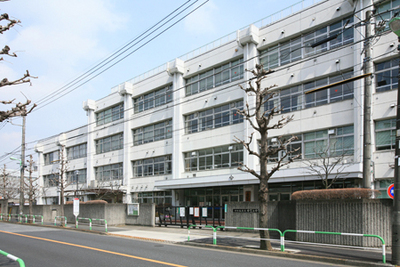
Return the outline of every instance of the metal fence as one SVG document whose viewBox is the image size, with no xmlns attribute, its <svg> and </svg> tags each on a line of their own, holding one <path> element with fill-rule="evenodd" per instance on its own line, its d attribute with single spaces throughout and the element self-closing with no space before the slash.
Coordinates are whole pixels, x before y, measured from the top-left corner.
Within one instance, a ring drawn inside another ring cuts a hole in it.
<svg viewBox="0 0 400 267">
<path fill-rule="evenodd" d="M 212 225 L 213 227 L 225 225 L 225 211 L 224 207 L 219 206 L 211 207 L 190 207 L 168 206 L 157 206 L 156 209 L 156 218 L 158 218 L 157 224 L 160 226 L 164 225 L 165 226 L 172 225 L 189 228 L 190 225 Z"/>
</svg>

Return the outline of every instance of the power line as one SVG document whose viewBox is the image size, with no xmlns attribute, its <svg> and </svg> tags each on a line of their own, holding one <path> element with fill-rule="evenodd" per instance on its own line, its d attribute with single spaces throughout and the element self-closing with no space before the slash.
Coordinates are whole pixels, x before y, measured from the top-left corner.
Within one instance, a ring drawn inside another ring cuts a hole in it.
<svg viewBox="0 0 400 267">
<path fill-rule="evenodd" d="M 143 41 L 152 34 L 159 29 L 181 14 L 196 3 L 199 0 L 197 0 L 192 4 L 190 5 L 157 28 L 126 49 L 103 64 L 96 66 L 94 70 L 87 72 L 90 72 L 83 75 L 85 76 L 81 78 L 69 83 L 69 85 L 52 96 L 53 100 L 47 100 L 47 103 L 43 100 L 41 105 L 33 111 L 37 111 L 46 106 L 54 102 L 62 97 L 79 88 L 95 78 L 128 57 L 158 37 L 181 21 L 188 16 L 194 12 L 210 0 L 204 2 L 193 10 L 179 19 L 171 25 L 170 25 L 155 36 L 124 56 L 115 62 L 105 68 L 99 72 L 95 74 L 94 73 L 109 64 L 114 60 L 121 56 L 136 45 Z M 93 76 L 84 81 L 83 80 L 92 74 Z"/>
<path fill-rule="evenodd" d="M 277 70 L 282 70 L 283 68 L 287 68 L 288 65 L 284 65 L 286 66 L 281 66 L 281 68 Z M 295 64 L 290 65 L 293 66 L 297 64 L 299 64 L 299 62 L 295 62 L 297 63 Z M 356 43 L 351 43 L 351 45 L 354 45 Z M 311 58 L 309 57 L 306 59 L 308 60 Z M 321 56 L 321 54 L 316 55 L 319 56 Z M 331 52 L 331 50 L 328 51 Z M 364 40 L 359 40 L 362 41 Z M 135 118 L 137 118 L 136 116 Z"/>
</svg>

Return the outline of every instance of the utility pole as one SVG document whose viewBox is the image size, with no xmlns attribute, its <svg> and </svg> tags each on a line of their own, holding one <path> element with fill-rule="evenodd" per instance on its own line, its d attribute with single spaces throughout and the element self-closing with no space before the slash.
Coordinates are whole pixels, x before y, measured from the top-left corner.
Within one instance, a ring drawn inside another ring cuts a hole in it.
<svg viewBox="0 0 400 267">
<path fill-rule="evenodd" d="M 363 188 L 371 188 L 371 157 L 372 153 L 371 138 L 371 106 L 372 84 L 372 78 L 370 75 L 365 78 L 364 93 L 364 112 L 363 131 L 364 135 L 363 142 Z M 371 52 L 370 45 L 370 38 L 372 35 L 372 25 L 370 21 L 372 17 L 373 11 L 370 10 L 366 12 L 366 39 L 364 49 L 365 47 L 365 54 L 364 63 L 365 73 L 370 73 L 372 70 Z"/>
<path fill-rule="evenodd" d="M 25 185 L 24 180 L 24 176 L 25 156 L 25 139 L 26 119 L 26 115 L 25 113 L 22 117 L 23 121 L 22 128 L 22 134 L 21 153 L 20 172 L 20 188 L 19 207 L 19 214 L 23 214 L 24 200 L 24 185 Z"/>
<path fill-rule="evenodd" d="M 400 265 L 400 163 L 399 159 L 400 153 L 400 90 L 399 86 L 397 90 L 396 129 L 395 145 L 394 174 L 394 198 L 393 202 L 392 223 L 392 264 L 396 265 Z M 395 33 L 398 37 L 398 47 L 397 49 L 400 54 L 400 17 L 393 17 L 389 22 L 389 26 L 393 33 Z M 397 77 L 400 78 L 400 71 Z M 399 63 L 399 70 L 400 68 L 400 61 Z"/>
<path fill-rule="evenodd" d="M 396 121 L 395 154 L 394 179 L 394 194 L 392 224 L 392 263 L 399 265 L 400 263 L 400 175 L 400 163 L 399 159 L 400 153 L 400 92 L 398 87 L 397 94 L 397 108 Z M 400 44 L 398 47 L 399 52 L 400 54 Z M 398 37 L 398 42 L 400 43 L 400 37 Z M 397 77 L 400 78 L 400 72 Z M 400 70 L 400 64 L 399 67 Z"/>
</svg>

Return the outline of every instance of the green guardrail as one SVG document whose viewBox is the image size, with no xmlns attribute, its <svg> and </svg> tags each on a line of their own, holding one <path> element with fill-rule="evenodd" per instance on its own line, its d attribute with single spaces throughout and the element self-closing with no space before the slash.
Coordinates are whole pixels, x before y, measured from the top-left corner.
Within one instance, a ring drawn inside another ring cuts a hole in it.
<svg viewBox="0 0 400 267">
<path fill-rule="evenodd" d="M 284 251 L 284 243 L 283 234 L 279 229 L 271 228 L 259 228 L 243 227 L 239 227 L 221 226 L 216 227 L 218 228 L 225 229 L 229 229 L 246 230 L 250 230 L 261 231 L 259 230 L 268 231 L 275 231 L 279 233 L 280 237 L 280 245 L 281 251 Z"/>
<path fill-rule="evenodd" d="M 105 230 L 106 234 L 108 230 L 107 229 L 107 220 L 103 219 L 96 219 L 92 218 L 93 224 L 94 225 L 100 225 L 101 227 L 101 223 L 99 224 L 95 224 L 95 222 L 104 222 Z"/>
<path fill-rule="evenodd" d="M 5 256 L 10 259 L 15 261 L 18 262 L 20 267 L 25 267 L 25 264 L 23 260 L 15 256 L 4 251 L 0 250 L 0 254 Z"/>
<path fill-rule="evenodd" d="M 92 219 L 90 218 L 77 217 L 76 222 L 76 228 L 78 228 L 79 220 L 85 220 L 89 221 L 89 230 L 92 230 Z"/>
<path fill-rule="evenodd" d="M 301 233 L 318 234 L 335 235 L 350 236 L 369 237 L 374 237 L 380 239 L 382 243 L 382 257 L 383 263 L 386 263 L 386 257 L 385 242 L 383 238 L 377 235 L 365 234 L 348 233 L 334 232 L 317 231 L 297 230 L 285 230 L 283 233 L 283 238 L 284 240 L 284 235 L 289 232 L 296 233 Z M 282 251 L 284 251 L 284 246 L 283 249 Z"/>
<path fill-rule="evenodd" d="M 20 222 L 21 222 L 21 217 L 23 217 L 19 214 L 9 214 L 8 217 L 8 221 L 11 221 L 12 217 L 16 217 L 17 221 Z"/>
<path fill-rule="evenodd" d="M 217 228 L 216 228 L 211 225 L 195 225 L 191 224 L 193 225 L 189 225 L 188 230 L 188 241 L 190 241 L 190 228 L 193 227 L 197 227 L 212 228 L 213 232 L 213 244 L 216 245 L 217 245 Z"/>
<path fill-rule="evenodd" d="M 65 216 L 56 216 L 54 222 L 55 227 L 57 224 L 57 219 L 60 219 L 60 223 L 61 223 L 61 219 L 64 219 L 65 224 L 64 222 L 65 228 L 67 225 L 67 217 Z"/>
<path fill-rule="evenodd" d="M 43 221 L 43 216 L 41 215 L 32 215 L 33 217 L 33 224 L 37 223 L 36 222 L 36 217 L 39 217 L 41 220 L 41 225 L 43 225 L 44 219 Z"/>
</svg>

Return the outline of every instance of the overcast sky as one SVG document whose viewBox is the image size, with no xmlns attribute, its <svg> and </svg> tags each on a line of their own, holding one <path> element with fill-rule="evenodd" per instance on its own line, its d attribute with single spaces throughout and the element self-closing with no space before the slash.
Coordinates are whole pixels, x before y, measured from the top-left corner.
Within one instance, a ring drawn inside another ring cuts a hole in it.
<svg viewBox="0 0 400 267">
<path fill-rule="evenodd" d="M 25 102 L 24 95 L 35 103 L 57 90 L 63 87 L 151 27 L 188 0 L 117 0 L 70 0 L 66 1 L 54 0 L 13 0 L 0 3 L 1 13 L 8 13 L 11 18 L 21 20 L 21 24 L 6 32 L 0 36 L 0 49 L 8 44 L 18 58 L 5 57 L 0 63 L 1 80 L 6 77 L 11 80 L 20 78 L 27 70 L 39 79 L 32 79 L 32 85 L 27 84 L 0 88 L 0 100 L 12 100 Z M 90 99 L 97 100 L 111 94 L 111 88 L 204 45 L 299 2 L 292 0 L 210 0 L 192 14 L 112 68 L 58 100 L 45 102 L 47 106 L 39 105 L 39 109 L 27 116 L 26 137 L 27 146 L 26 155 L 34 154 L 35 141 L 48 137 L 85 125 L 88 119 L 82 107 L 83 101 Z M 0 166 L 7 164 L 7 168 L 17 168 L 14 162 L 10 160 L 7 154 L 16 150 L 13 155 L 19 158 L 21 141 L 21 119 L 16 118 L 10 123 L 0 123 Z M 207 0 L 200 0 L 192 8 L 196 7 Z M 0 103 L 0 110 L 5 110 L 5 106 Z M 306 5 L 310 4 L 314 0 L 306 0 Z"/>
</svg>

